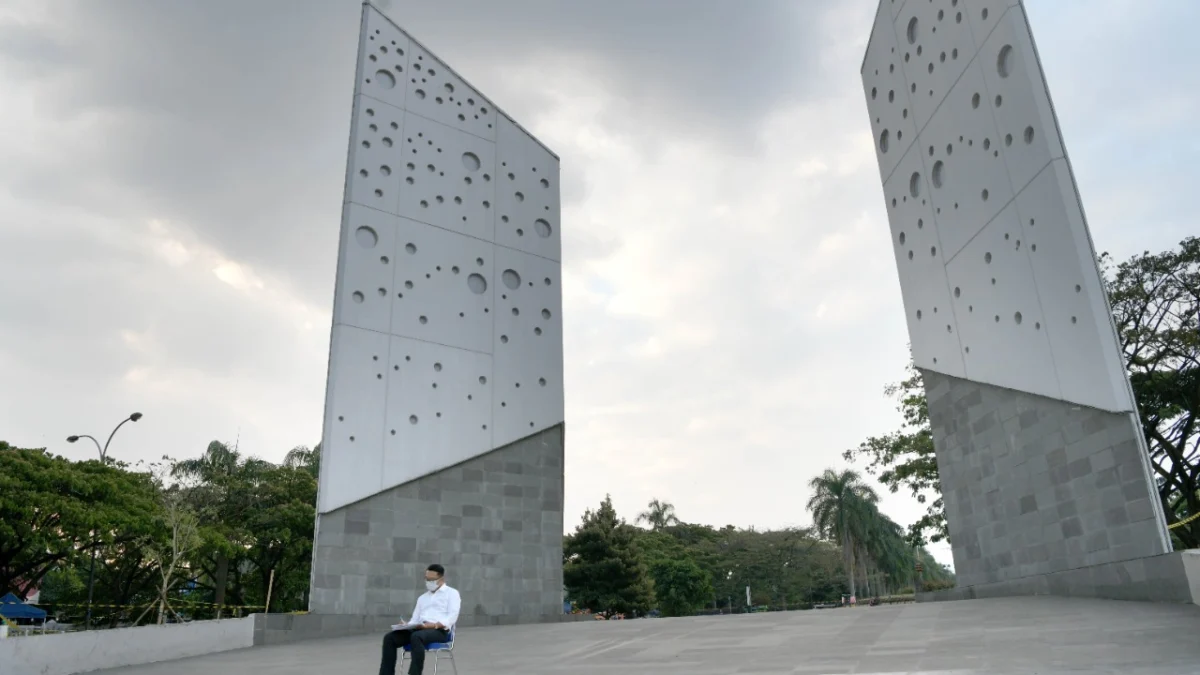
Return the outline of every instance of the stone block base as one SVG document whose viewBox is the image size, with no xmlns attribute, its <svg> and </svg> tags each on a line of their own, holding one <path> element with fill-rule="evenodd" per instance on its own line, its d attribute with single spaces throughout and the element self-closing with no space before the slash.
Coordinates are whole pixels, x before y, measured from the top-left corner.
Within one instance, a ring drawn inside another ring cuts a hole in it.
<svg viewBox="0 0 1200 675">
<path fill-rule="evenodd" d="M 1200 604 L 1200 548 L 1156 556 L 1102 564 L 1001 582 L 980 584 L 918 594 L 917 602 L 932 602 L 1003 597 L 1045 595 L 1055 596 L 1155 602 Z"/>
<path fill-rule="evenodd" d="M 1109 412 L 922 370 L 956 574 L 960 585 L 975 587 L 1003 585 L 1026 578 L 1045 579 L 1082 568 L 1106 569 L 1108 563 L 1158 556 L 1171 551 L 1158 494 L 1149 473 L 1147 453 L 1142 444 L 1140 425 L 1133 414 Z"/>
<path fill-rule="evenodd" d="M 461 593 L 462 603 L 459 626 L 494 625 L 561 615 L 563 606 L 562 557 L 564 427 L 559 425 L 488 453 L 319 516 L 313 560 L 312 591 L 308 610 L 315 615 L 344 615 L 353 622 L 365 617 L 388 617 L 387 623 L 410 615 L 419 595 L 424 593 L 424 570 L 432 562 L 446 567 L 447 582 Z"/>
</svg>

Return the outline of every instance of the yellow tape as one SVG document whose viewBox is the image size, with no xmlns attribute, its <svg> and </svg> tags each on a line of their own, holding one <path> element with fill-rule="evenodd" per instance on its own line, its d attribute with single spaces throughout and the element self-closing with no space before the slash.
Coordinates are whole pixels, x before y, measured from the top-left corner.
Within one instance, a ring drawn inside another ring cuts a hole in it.
<svg viewBox="0 0 1200 675">
<path fill-rule="evenodd" d="M 1174 529 L 1182 526 L 1194 521 L 1198 518 L 1200 518 L 1200 512 L 1192 515 L 1185 519 L 1169 525 L 1167 529 Z"/>
</svg>

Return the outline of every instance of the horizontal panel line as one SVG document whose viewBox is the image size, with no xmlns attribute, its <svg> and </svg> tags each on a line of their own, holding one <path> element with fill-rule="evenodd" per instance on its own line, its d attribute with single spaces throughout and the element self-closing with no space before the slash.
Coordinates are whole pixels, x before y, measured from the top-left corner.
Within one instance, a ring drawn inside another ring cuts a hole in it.
<svg viewBox="0 0 1200 675">
<path fill-rule="evenodd" d="M 549 257 L 515 248 L 501 243 L 453 230 L 443 226 L 388 212 L 369 205 L 350 200 L 345 200 L 344 204 L 351 204 L 365 208 L 397 218 L 408 220 L 472 239 L 512 251 L 528 255 L 549 261 L 561 267 L 562 262 Z"/>
<path fill-rule="evenodd" d="M 432 340 L 428 340 L 404 335 L 399 335 L 342 322 L 336 320 L 332 323 L 335 328 L 341 326 L 385 336 L 416 341 L 422 343 L 435 345 L 471 353 L 494 356 L 494 352 L 488 352 L 450 345 Z"/>
<path fill-rule="evenodd" d="M 494 145 L 498 144 L 495 140 L 489 139 L 473 132 L 458 128 L 404 107 L 400 107 L 377 98 L 367 93 L 358 92 L 356 95 L 369 99 L 378 103 L 431 122 L 450 130 L 462 132 Z"/>
</svg>

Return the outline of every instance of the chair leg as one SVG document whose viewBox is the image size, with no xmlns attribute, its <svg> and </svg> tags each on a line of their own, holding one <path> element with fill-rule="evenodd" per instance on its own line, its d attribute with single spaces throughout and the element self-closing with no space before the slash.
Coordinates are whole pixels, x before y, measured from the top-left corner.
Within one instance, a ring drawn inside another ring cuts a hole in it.
<svg viewBox="0 0 1200 675">
<path fill-rule="evenodd" d="M 449 655 L 450 662 L 451 662 L 454 675 L 458 675 L 457 667 L 456 663 L 456 659 L 454 658 L 452 652 Z"/>
<path fill-rule="evenodd" d="M 433 671 L 434 675 L 436 675 L 438 668 L 438 655 L 440 650 L 436 650 L 432 652 L 433 654 Z"/>
</svg>

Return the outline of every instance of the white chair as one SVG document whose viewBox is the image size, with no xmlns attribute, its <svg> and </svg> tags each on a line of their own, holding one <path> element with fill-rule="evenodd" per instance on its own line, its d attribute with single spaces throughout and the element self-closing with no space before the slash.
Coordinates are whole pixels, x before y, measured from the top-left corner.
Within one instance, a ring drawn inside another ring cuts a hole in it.
<svg viewBox="0 0 1200 675">
<path fill-rule="evenodd" d="M 449 632 L 448 637 L 446 642 L 430 643 L 426 645 L 427 659 L 432 658 L 433 664 L 433 673 L 436 675 L 438 666 L 438 661 L 441 655 L 445 655 L 450 662 L 453 669 L 454 674 L 458 675 L 457 666 L 453 656 L 453 652 L 456 628 L 452 628 Z M 411 646 L 407 644 L 403 646 L 398 670 L 402 670 L 405 659 L 409 657 L 411 652 Z"/>
</svg>

